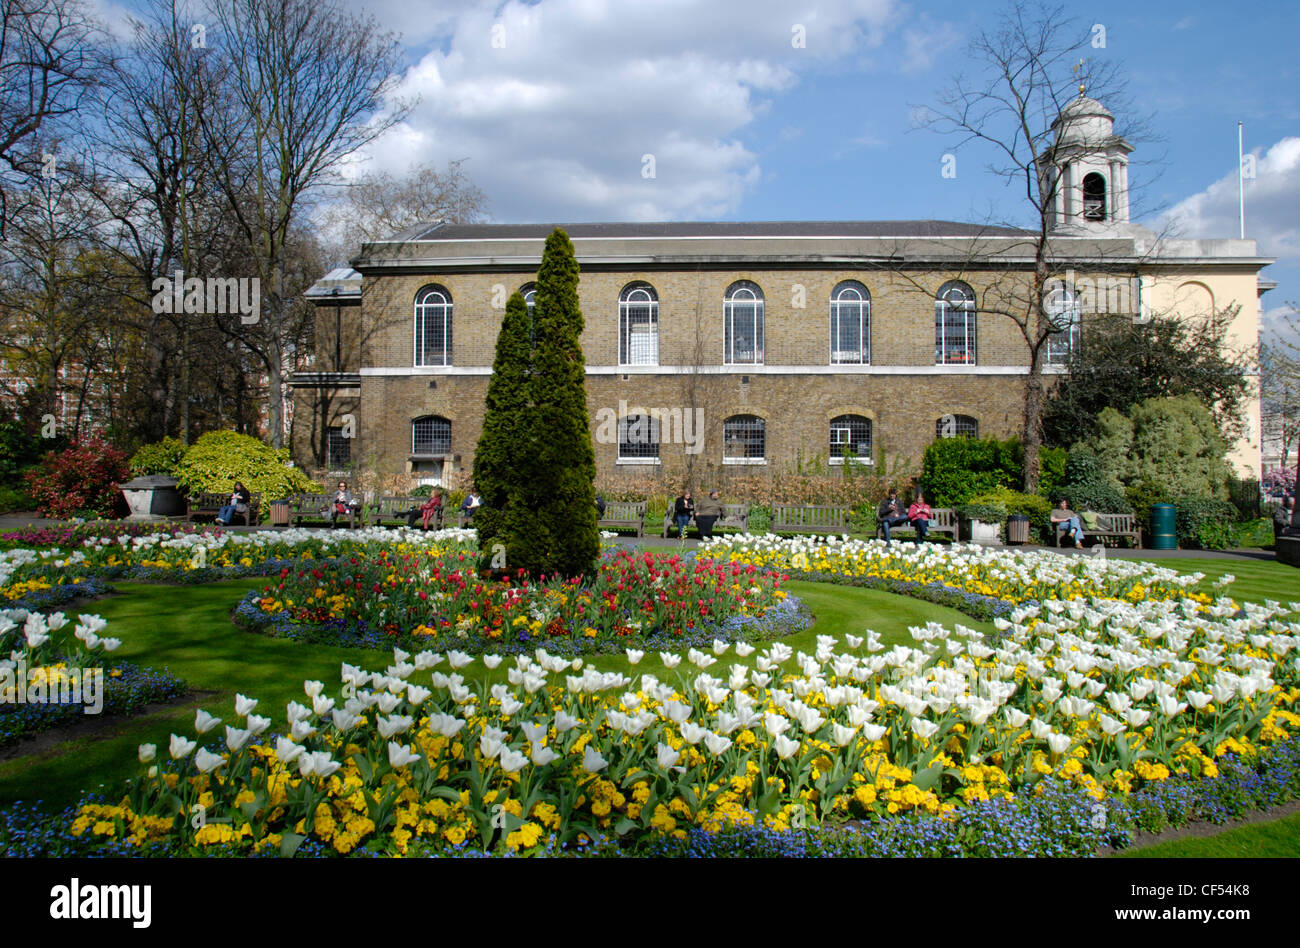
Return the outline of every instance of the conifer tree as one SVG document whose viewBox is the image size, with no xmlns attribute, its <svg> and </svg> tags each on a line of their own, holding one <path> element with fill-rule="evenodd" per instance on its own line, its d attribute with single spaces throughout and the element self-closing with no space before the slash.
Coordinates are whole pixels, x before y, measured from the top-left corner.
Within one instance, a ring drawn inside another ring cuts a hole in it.
<svg viewBox="0 0 1300 948">
<path fill-rule="evenodd" d="M 531 453 L 520 440 L 520 428 L 528 403 L 527 384 L 532 357 L 529 337 L 530 329 L 526 303 L 518 291 L 509 298 L 497 341 L 492 374 L 486 397 L 484 422 L 475 453 L 473 471 L 474 483 L 484 503 L 474 518 L 485 566 L 491 565 L 493 542 L 499 540 L 506 545 L 506 566 L 510 567 L 510 540 L 503 534 L 505 513 L 518 478 L 526 474 L 520 467 L 529 461 Z"/>
<path fill-rule="evenodd" d="M 579 339 L 584 324 L 577 293 L 579 269 L 571 239 L 558 227 L 547 239 L 537 280 L 534 310 L 535 343 L 532 355 L 532 369 L 527 382 L 528 403 L 520 415 L 522 437 L 515 440 L 520 449 L 512 453 L 513 480 L 517 488 L 508 501 L 504 525 L 510 568 L 522 567 L 532 575 L 580 576 L 593 568 L 600 551 L 594 488 L 595 464 L 585 389 L 585 360 Z"/>
</svg>

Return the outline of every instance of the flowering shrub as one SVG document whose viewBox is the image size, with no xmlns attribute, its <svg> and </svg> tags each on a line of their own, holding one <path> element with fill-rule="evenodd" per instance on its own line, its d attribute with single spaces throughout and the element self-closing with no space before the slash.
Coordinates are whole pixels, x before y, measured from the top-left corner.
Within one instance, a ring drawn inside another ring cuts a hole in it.
<svg viewBox="0 0 1300 948">
<path fill-rule="evenodd" d="M 70 517 L 80 511 L 90 511 L 104 516 L 110 511 L 118 495 L 118 485 L 128 479 L 126 453 L 93 434 L 62 451 L 46 453 L 39 468 L 26 474 L 26 484 L 41 516 L 61 519 Z"/>
<path fill-rule="evenodd" d="M 266 586 L 253 603 L 266 616 L 286 615 L 293 623 L 280 627 L 286 634 L 303 625 L 335 627 L 338 633 L 323 640 L 355 645 L 360 639 L 387 647 L 395 636 L 404 644 L 425 647 L 452 647 L 473 651 L 519 644 L 528 649 L 535 643 L 572 642 L 576 648 L 561 651 L 616 651 L 629 642 L 668 643 L 707 628 L 711 637 L 729 618 L 759 616 L 786 598 L 779 575 L 755 567 L 695 560 L 675 555 L 617 551 L 601 560 L 593 574 L 581 580 L 531 582 L 526 577 L 490 583 L 474 573 L 475 555 L 461 548 L 433 546 L 409 551 L 359 551 L 331 562 L 283 569 L 276 583 Z M 366 635 L 382 631 L 390 640 Z"/>
<path fill-rule="evenodd" d="M 277 737 L 253 699 L 237 697 L 237 717 L 216 745 L 173 734 L 166 761 L 150 744 L 140 748 L 142 774 L 116 803 L 85 802 L 68 832 L 117 847 L 123 839 L 141 850 L 290 853 L 310 838 L 338 852 L 424 853 L 468 845 L 495 852 L 541 853 L 615 837 L 655 853 L 655 837 L 672 837 L 669 850 L 704 833 L 780 831 L 866 819 L 881 846 L 891 825 L 922 855 L 953 851 L 1079 853 L 1148 821 L 1153 808 L 1183 820 L 1156 788 L 1245 773 L 1237 762 L 1280 760 L 1300 724 L 1294 705 L 1300 694 L 1300 604 L 1241 605 L 1225 597 L 1206 603 L 1183 597 L 1132 602 L 1094 598 L 1021 606 L 991 634 L 933 623 L 911 630 L 917 646 L 885 648 L 876 635 L 820 637 L 813 655 L 718 640 L 711 649 L 662 655 L 673 681 L 603 671 L 540 650 L 514 658 L 505 684 L 472 686 L 464 676 L 475 661 L 496 669 L 503 657 L 396 650 L 383 673 L 343 664 L 340 690 L 330 695 L 321 681 L 304 683 L 305 703 L 290 702 Z M 1219 783 L 1226 810 L 1262 796 Z M 216 737 L 222 722 L 200 711 L 194 731 Z M 192 820 L 198 806 L 230 823 Z M 1015 835 L 995 847 L 993 827 L 1000 825 Z M 853 852 L 852 835 L 804 837 L 845 840 L 840 851 Z M 1297 784 L 1293 773 L 1272 796 Z"/>
</svg>

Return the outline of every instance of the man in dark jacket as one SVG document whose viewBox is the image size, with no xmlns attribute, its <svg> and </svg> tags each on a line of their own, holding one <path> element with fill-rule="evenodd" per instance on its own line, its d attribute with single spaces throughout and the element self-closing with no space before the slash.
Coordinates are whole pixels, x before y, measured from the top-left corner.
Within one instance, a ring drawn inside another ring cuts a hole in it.
<svg viewBox="0 0 1300 948">
<path fill-rule="evenodd" d="M 886 543 L 891 542 L 890 528 L 896 526 L 900 526 L 908 523 L 908 518 L 905 510 L 897 495 L 896 489 L 891 488 L 887 496 L 881 503 L 877 511 L 878 531 L 882 529 Z"/>
<path fill-rule="evenodd" d="M 677 531 L 676 537 L 681 538 L 684 534 L 686 528 L 695 512 L 695 507 L 689 489 L 675 499 L 673 513 Z"/>
<path fill-rule="evenodd" d="M 695 519 L 700 531 L 701 540 L 713 539 L 712 529 L 715 522 L 724 516 L 724 508 L 719 499 L 719 495 L 717 489 L 710 492 L 709 497 L 699 502 L 696 506 Z"/>
</svg>

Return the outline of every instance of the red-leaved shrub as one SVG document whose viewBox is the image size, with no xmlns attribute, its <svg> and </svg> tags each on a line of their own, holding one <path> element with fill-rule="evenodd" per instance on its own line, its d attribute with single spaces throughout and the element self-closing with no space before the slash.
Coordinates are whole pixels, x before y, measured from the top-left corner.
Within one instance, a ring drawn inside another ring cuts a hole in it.
<svg viewBox="0 0 1300 948">
<path fill-rule="evenodd" d="M 119 491 L 119 485 L 129 479 L 127 454 L 96 435 L 90 435 L 61 451 L 51 451 L 43 457 L 39 468 L 25 475 L 29 492 L 36 502 L 38 515 L 65 520 L 80 512 L 91 512 L 102 517 L 110 512 Z"/>
</svg>

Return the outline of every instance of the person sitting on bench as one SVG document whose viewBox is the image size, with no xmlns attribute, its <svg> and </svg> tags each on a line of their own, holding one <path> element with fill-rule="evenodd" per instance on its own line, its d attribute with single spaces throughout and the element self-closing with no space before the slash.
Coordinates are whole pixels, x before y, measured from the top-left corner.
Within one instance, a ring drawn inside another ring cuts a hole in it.
<svg viewBox="0 0 1300 948">
<path fill-rule="evenodd" d="M 1081 518 L 1067 506 L 1067 501 L 1061 497 L 1057 508 L 1052 511 L 1050 518 L 1058 534 L 1058 546 L 1061 538 L 1073 540 L 1075 548 L 1082 548 L 1082 541 L 1084 534 Z"/>
</svg>

